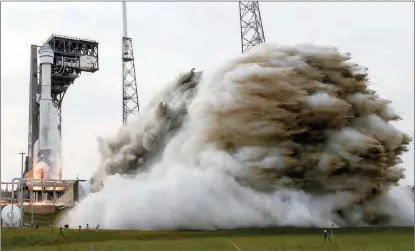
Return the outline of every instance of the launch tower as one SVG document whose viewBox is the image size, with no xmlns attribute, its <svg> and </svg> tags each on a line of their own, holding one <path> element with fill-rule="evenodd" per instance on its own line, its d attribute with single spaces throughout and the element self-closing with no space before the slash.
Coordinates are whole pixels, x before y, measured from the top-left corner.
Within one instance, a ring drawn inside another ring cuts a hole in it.
<svg viewBox="0 0 415 251">
<path fill-rule="evenodd" d="M 250 50 L 250 49 L 258 44 L 265 42 L 265 38 L 259 6 L 259 4 L 257 1 L 245 2 L 239 2 L 240 19 L 241 37 L 242 53 Z"/>
<path fill-rule="evenodd" d="M 40 148 L 34 146 L 39 145 L 40 130 L 45 131 L 45 127 L 41 125 L 41 115 L 40 104 L 46 100 L 50 101 L 57 112 L 57 127 L 50 130 L 57 130 L 60 139 L 62 129 L 61 125 L 62 107 L 62 102 L 66 92 L 71 84 L 76 80 L 83 71 L 94 73 L 99 69 L 98 64 L 98 43 L 95 41 L 84 39 L 56 35 L 52 35 L 44 44 L 39 52 L 43 53 L 47 59 L 39 61 L 48 66 L 40 67 L 38 62 L 38 45 L 31 45 L 30 80 L 29 103 L 28 153 L 26 159 L 25 171 L 24 177 L 33 176 L 34 161 L 40 158 L 43 154 Z M 47 90 L 50 94 L 45 94 L 42 100 L 42 90 Z M 49 82 L 42 84 L 44 81 Z M 61 179 L 61 171 L 59 175 Z"/>
<path fill-rule="evenodd" d="M 132 38 L 128 37 L 127 32 L 127 25 L 126 2 L 124 1 L 122 2 L 123 20 L 123 26 L 122 49 L 122 73 L 123 103 L 123 124 L 127 123 L 128 119 L 131 115 L 138 115 L 139 111 L 139 106 L 137 88 L 134 58 L 132 42 Z"/>
</svg>

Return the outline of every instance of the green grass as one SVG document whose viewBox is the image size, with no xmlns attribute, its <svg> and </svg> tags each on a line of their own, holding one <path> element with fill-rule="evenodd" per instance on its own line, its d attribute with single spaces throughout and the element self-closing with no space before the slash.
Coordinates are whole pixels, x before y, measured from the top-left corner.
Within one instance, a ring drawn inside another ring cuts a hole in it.
<svg viewBox="0 0 415 251">
<path fill-rule="evenodd" d="M 40 226 L 48 226 L 53 224 L 56 220 L 60 216 L 66 211 L 69 209 L 60 209 L 57 207 L 54 209 L 57 210 L 53 213 L 49 214 L 33 214 L 33 223 L 34 225 L 38 224 Z M 25 223 L 31 223 L 32 216 L 31 213 L 26 211 L 23 218 Z"/>
<path fill-rule="evenodd" d="M 333 243 L 322 243 L 322 229 L 277 228 L 263 229 L 248 229 L 213 231 L 145 231 L 81 230 L 72 230 L 64 231 L 64 236 L 59 235 L 59 229 L 51 229 L 45 227 L 37 229 L 2 229 L 2 250 L 19 251 L 81 251 L 85 250 L 104 251 L 194 251 L 239 251 L 231 244 L 234 243 L 241 251 L 356 251 L 414 251 L 414 228 L 353 228 L 335 229 Z"/>
</svg>

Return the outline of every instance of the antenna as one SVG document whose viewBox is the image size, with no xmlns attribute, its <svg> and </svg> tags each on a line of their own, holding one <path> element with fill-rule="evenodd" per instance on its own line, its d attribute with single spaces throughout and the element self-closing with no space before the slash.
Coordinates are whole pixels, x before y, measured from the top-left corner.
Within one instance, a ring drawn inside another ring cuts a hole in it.
<svg viewBox="0 0 415 251">
<path fill-rule="evenodd" d="M 126 3 L 124 0 L 122 3 L 123 19 L 123 37 L 128 37 L 127 32 L 127 20 L 126 7 Z"/>
<path fill-rule="evenodd" d="M 135 68 L 132 42 L 132 38 L 127 37 L 127 25 L 126 2 L 124 1 L 122 2 L 123 18 L 123 26 L 122 49 L 122 77 L 123 95 L 122 99 L 123 105 L 123 123 L 126 124 L 130 115 L 139 115 L 139 106 L 137 88 Z"/>
<path fill-rule="evenodd" d="M 265 42 L 265 39 L 262 22 L 259 6 L 259 4 L 257 1 L 247 2 L 240 2 L 239 3 L 240 19 L 241 37 L 242 53 L 248 51 L 252 48 L 258 44 Z"/>
</svg>

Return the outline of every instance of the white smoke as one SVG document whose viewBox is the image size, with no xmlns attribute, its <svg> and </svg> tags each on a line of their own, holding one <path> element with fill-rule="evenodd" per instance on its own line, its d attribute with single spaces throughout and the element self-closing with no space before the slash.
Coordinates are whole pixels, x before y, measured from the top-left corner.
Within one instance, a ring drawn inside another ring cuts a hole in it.
<svg viewBox="0 0 415 251">
<path fill-rule="evenodd" d="M 290 47 L 265 44 L 230 62 L 212 74 L 191 72 L 180 77 L 158 94 L 140 116 L 138 122 L 122 127 L 115 139 L 100 140 L 102 163 L 92 179 L 92 192 L 63 218 L 63 223 L 73 226 L 99 224 L 102 228 L 137 229 L 213 229 L 274 226 L 312 226 L 316 227 L 378 225 L 414 225 L 414 192 L 395 185 L 403 177 L 402 170 L 396 166 L 400 161 L 399 156 L 409 142 L 410 138 L 387 122 L 400 119 L 388 106 L 388 102 L 379 99 L 374 92 L 367 89 L 367 78 L 359 67 L 348 63 L 349 55 L 342 55 L 336 49 L 309 45 Z"/>
<path fill-rule="evenodd" d="M 78 200 L 81 201 L 91 192 L 91 188 L 88 182 L 86 181 L 81 181 L 79 182 L 78 191 Z"/>
</svg>

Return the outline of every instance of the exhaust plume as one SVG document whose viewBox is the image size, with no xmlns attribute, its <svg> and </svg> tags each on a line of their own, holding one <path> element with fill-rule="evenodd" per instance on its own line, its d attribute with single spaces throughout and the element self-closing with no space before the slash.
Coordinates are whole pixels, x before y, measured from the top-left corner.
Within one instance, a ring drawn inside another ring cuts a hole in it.
<svg viewBox="0 0 415 251">
<path fill-rule="evenodd" d="M 298 226 L 325 227 L 329 226 L 414 225 L 414 194 L 410 189 L 398 186 L 398 181 L 404 178 L 400 155 L 406 151 L 411 138 L 390 123 L 400 119 L 390 106 L 390 102 L 381 98 L 368 87 L 369 82 L 366 69 L 349 61 L 350 55 L 341 53 L 335 48 L 312 45 L 286 46 L 263 44 L 229 62 L 212 74 L 192 71 L 182 75 L 155 96 L 136 122 L 124 125 L 113 139 L 99 139 L 102 163 L 91 179 L 91 193 L 66 215 L 63 221 L 71 225 L 98 224 L 103 228 L 142 229 L 212 229 L 276 226 Z"/>
</svg>

